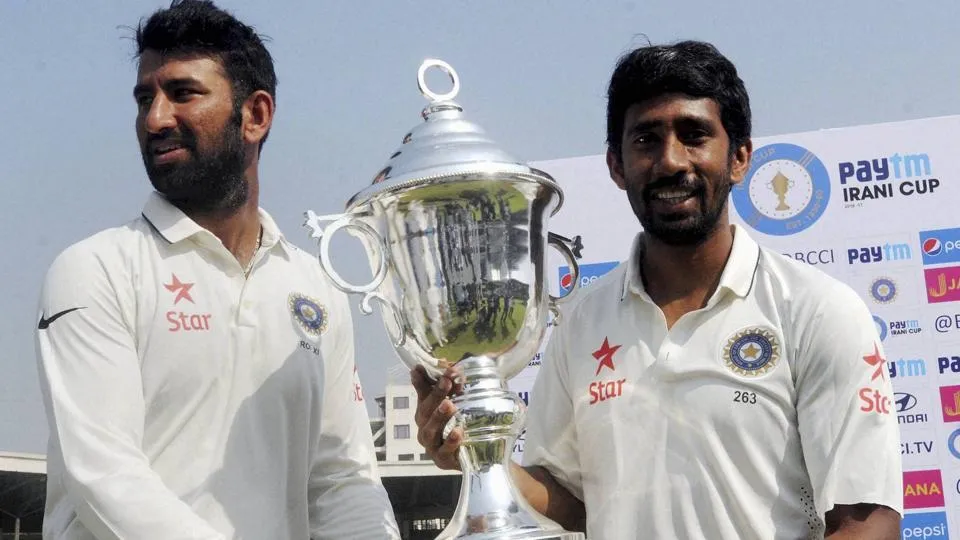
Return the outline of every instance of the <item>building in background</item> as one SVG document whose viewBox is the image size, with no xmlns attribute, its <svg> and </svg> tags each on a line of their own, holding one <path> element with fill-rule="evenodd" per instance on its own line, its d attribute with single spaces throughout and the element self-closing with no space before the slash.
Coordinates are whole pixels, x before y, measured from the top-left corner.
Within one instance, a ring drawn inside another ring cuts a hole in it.
<svg viewBox="0 0 960 540">
<path fill-rule="evenodd" d="M 445 471 L 438 469 L 424 452 L 417 439 L 418 430 L 415 420 L 417 398 L 415 388 L 409 383 L 409 371 L 402 364 L 390 369 L 383 396 L 375 398 L 379 406 L 379 418 L 371 418 L 371 426 L 374 436 L 381 477 L 390 498 L 402 536 L 406 540 L 433 540 L 447 524 L 454 511 L 459 495 L 461 479 L 459 471 Z"/>
</svg>

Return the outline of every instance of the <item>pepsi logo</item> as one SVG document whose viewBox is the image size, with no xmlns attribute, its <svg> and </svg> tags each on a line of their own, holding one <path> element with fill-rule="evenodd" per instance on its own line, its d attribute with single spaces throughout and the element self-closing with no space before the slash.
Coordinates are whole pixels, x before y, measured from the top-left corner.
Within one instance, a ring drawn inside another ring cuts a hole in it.
<svg viewBox="0 0 960 540">
<path fill-rule="evenodd" d="M 591 284 L 618 265 L 618 261 L 584 264 L 579 264 L 579 283 L 574 281 L 574 276 L 569 267 L 563 266 L 558 268 L 558 275 L 561 294 L 567 294 L 576 286 L 582 288 Z"/>
<path fill-rule="evenodd" d="M 923 251 L 926 255 L 933 256 L 939 255 L 942 251 L 943 247 L 941 241 L 937 238 L 928 238 L 923 242 L 922 247 Z"/>
</svg>

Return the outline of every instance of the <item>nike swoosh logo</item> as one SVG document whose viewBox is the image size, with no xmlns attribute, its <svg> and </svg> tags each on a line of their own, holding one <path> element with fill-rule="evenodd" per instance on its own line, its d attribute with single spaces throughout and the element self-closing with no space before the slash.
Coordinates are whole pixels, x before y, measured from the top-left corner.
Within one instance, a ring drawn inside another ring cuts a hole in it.
<svg viewBox="0 0 960 540">
<path fill-rule="evenodd" d="M 39 322 L 38 327 L 39 330 L 43 330 L 48 328 L 48 326 L 61 317 L 67 314 L 77 310 L 84 309 L 84 307 L 74 307 L 59 312 L 53 315 L 49 319 L 42 316 Z"/>
</svg>

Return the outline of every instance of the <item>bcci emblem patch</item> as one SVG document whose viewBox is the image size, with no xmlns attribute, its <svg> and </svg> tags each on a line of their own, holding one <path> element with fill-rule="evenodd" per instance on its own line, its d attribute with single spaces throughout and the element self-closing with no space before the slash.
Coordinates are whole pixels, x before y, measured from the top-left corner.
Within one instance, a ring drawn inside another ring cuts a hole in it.
<svg viewBox="0 0 960 540">
<path fill-rule="evenodd" d="M 770 329 L 759 327 L 748 327 L 737 332 L 727 340 L 723 350 L 723 355 L 726 367 L 735 373 L 743 376 L 752 377 L 763 375 L 774 368 L 779 360 L 780 346 L 777 336 Z"/>
<path fill-rule="evenodd" d="M 315 300 L 309 297 L 299 293 L 290 293 L 288 300 L 288 305 L 294 317 L 305 331 L 313 335 L 318 336 L 322 334 L 326 329 L 327 323 L 327 310 Z"/>
<path fill-rule="evenodd" d="M 881 277 L 876 279 L 871 283 L 870 290 L 871 297 L 878 303 L 885 304 L 892 302 L 897 297 L 897 288 L 896 284 L 891 278 L 885 277 Z"/>
</svg>

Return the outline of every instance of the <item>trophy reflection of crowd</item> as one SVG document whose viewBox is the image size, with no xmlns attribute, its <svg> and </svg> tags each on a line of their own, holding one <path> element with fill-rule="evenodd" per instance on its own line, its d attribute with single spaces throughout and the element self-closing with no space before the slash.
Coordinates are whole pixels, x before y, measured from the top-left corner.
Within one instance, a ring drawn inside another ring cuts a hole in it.
<svg viewBox="0 0 960 540">
<path fill-rule="evenodd" d="M 521 193 L 507 194 L 502 189 L 497 193 L 484 192 L 481 180 L 477 190 L 465 190 L 460 198 L 437 203 L 435 209 L 437 238 L 435 244 L 439 252 L 441 269 L 439 273 L 449 285 L 446 289 L 448 315 L 454 324 L 446 330 L 445 341 L 452 342 L 465 331 L 472 330 L 474 338 L 481 343 L 501 339 L 506 340 L 515 330 L 513 321 L 518 306 L 524 306 L 529 298 L 528 284 L 514 276 L 522 268 L 517 257 L 524 250 L 511 247 L 528 243 L 526 225 L 528 217 L 523 213 L 512 214 L 509 204 L 510 196 L 523 197 Z"/>
</svg>

